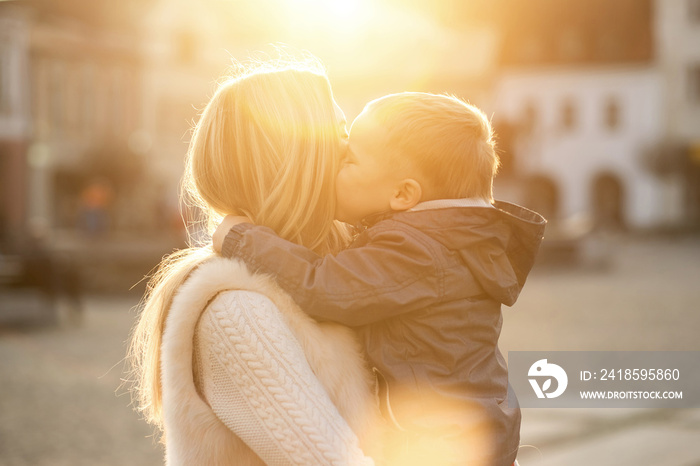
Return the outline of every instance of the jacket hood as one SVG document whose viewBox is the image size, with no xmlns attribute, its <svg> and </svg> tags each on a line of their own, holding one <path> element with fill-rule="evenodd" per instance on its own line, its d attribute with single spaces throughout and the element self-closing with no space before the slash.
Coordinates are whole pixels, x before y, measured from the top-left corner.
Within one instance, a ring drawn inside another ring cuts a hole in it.
<svg viewBox="0 0 700 466">
<path fill-rule="evenodd" d="M 509 306 L 515 303 L 533 265 L 543 237 L 546 221 L 540 214 L 517 205 L 502 201 L 495 201 L 492 207 L 452 207 L 394 214 L 391 219 L 414 226 L 458 255 L 487 294 L 492 298 Z"/>
</svg>

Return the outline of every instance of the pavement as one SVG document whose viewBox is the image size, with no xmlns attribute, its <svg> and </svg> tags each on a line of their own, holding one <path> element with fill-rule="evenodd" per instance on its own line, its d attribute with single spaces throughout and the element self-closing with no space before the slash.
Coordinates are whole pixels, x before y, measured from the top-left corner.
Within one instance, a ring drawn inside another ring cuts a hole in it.
<svg viewBox="0 0 700 466">
<path fill-rule="evenodd" d="M 139 297 L 135 294 L 114 296 L 92 295 L 84 298 L 85 312 L 80 325 L 68 318 L 65 309 L 59 309 L 58 324 L 50 326 L 0 327 L 0 466 L 162 465 L 162 450 L 152 436 L 152 431 L 131 408 L 129 397 L 123 385 L 126 344 Z M 503 352 L 521 350 L 700 350 L 700 287 L 700 236 L 653 238 L 617 236 L 600 240 L 593 247 L 596 259 L 575 267 L 536 266 L 519 300 L 512 308 L 504 308 L 504 325 L 500 345 Z M 519 460 L 522 466 L 578 465 L 613 466 L 700 466 L 700 409 L 524 409 Z M 2 305 L 12 302 L 6 295 Z"/>
<path fill-rule="evenodd" d="M 153 438 L 151 428 L 130 408 L 130 398 L 122 383 L 127 339 L 136 314 L 131 309 L 138 301 L 138 297 L 115 297 L 94 296 L 84 299 L 85 312 L 78 326 L 60 309 L 59 324 L 52 326 L 29 325 L 0 328 L 0 451 L 0 466 L 81 466 L 152 465 L 163 464 L 160 448 Z"/>
<path fill-rule="evenodd" d="M 595 259 L 580 268 L 542 267 L 535 269 L 516 304 L 511 308 L 504 308 L 504 322 L 500 346 L 505 355 L 509 351 L 700 351 L 700 237 L 639 238 L 616 236 L 596 239 L 597 244 L 591 245 Z M 532 409 L 523 409 L 519 463 L 523 466 L 594 466 L 700 466 L 700 409 Z"/>
</svg>

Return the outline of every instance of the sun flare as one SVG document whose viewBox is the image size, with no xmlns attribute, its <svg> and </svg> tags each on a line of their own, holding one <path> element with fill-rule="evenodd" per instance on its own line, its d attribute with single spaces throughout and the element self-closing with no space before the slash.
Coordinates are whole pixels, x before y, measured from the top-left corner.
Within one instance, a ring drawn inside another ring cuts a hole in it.
<svg viewBox="0 0 700 466">
<path fill-rule="evenodd" d="M 366 0 L 288 0 L 285 4 L 290 14 L 300 26 L 316 29 L 325 29 L 341 33 L 348 30 L 354 30 L 360 27 L 365 20 L 372 15 L 372 9 Z"/>
</svg>

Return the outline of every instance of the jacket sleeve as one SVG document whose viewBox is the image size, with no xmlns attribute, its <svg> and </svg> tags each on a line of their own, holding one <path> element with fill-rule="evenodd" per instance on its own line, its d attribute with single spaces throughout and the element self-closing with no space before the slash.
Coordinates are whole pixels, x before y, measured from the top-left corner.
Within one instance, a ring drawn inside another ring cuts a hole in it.
<svg viewBox="0 0 700 466">
<path fill-rule="evenodd" d="M 418 233 L 409 228 L 400 229 L 375 226 L 367 243 L 360 247 L 346 249 L 335 255 L 319 256 L 306 248 L 280 238 L 269 228 L 247 224 L 241 224 L 232 228 L 225 239 L 222 254 L 227 257 L 238 257 L 255 271 L 274 275 L 278 283 L 297 303 L 306 312 L 314 318 L 333 321 L 350 326 L 361 326 L 429 306 L 443 298 L 443 270 L 431 245 Z"/>
</svg>

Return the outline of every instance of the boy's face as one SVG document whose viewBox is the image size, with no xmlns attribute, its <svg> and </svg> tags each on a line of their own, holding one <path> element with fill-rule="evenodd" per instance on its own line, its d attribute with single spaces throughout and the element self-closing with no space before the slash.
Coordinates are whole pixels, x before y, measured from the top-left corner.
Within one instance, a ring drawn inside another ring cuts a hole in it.
<svg viewBox="0 0 700 466">
<path fill-rule="evenodd" d="M 381 128 L 373 119 L 370 111 L 366 109 L 355 119 L 351 127 L 347 155 L 337 176 L 336 191 L 337 200 L 336 207 L 336 219 L 348 223 L 355 224 L 369 215 L 391 210 L 390 200 L 397 184 L 401 179 L 400 174 L 390 166 L 383 142 L 384 138 Z"/>
</svg>

